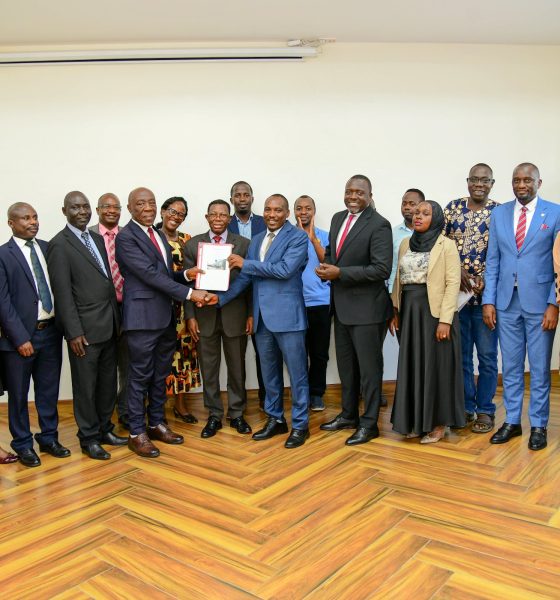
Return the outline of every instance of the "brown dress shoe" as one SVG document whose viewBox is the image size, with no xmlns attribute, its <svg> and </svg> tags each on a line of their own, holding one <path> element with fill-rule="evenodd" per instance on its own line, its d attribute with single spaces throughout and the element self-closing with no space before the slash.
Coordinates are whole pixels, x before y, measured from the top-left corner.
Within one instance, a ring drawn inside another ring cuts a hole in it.
<svg viewBox="0 0 560 600">
<path fill-rule="evenodd" d="M 184 440 L 183 436 L 175 433 L 166 425 L 164 423 L 160 423 L 157 427 L 148 427 L 147 431 L 149 438 L 160 441 L 167 444 L 182 444 Z"/>
<path fill-rule="evenodd" d="M 160 453 L 159 449 L 153 445 L 148 436 L 145 432 L 133 437 L 129 437 L 128 442 L 128 448 L 141 457 L 154 458 L 158 457 Z"/>
</svg>

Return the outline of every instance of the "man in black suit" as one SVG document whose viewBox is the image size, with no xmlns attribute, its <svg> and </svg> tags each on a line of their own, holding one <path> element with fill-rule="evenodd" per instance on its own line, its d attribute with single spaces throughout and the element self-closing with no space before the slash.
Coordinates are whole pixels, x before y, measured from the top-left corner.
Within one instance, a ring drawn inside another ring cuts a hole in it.
<svg viewBox="0 0 560 600">
<path fill-rule="evenodd" d="M 383 369 L 382 347 L 386 321 L 392 316 L 392 304 L 384 282 L 390 276 L 392 261 L 392 236 L 390 224 L 372 206 L 372 189 L 370 180 L 365 175 L 355 175 L 346 184 L 344 199 L 347 209 L 334 215 L 331 224 L 329 235 L 329 246 L 326 251 L 325 260 L 316 270 L 320 278 L 331 281 L 334 312 L 334 326 L 337 363 L 342 386 L 342 412 L 333 420 L 321 425 L 321 429 L 331 431 L 356 428 L 355 433 L 345 441 L 348 446 L 367 442 L 379 435 L 377 423 L 380 404 Z M 360 390 L 364 401 L 364 412 L 360 417 L 358 409 Z"/>
<path fill-rule="evenodd" d="M 220 394 L 220 383 L 219 378 L 222 344 L 227 367 L 228 410 L 226 415 L 230 420 L 230 426 L 242 434 L 251 433 L 251 428 L 245 420 L 243 415 L 247 400 L 245 385 L 245 355 L 248 335 L 252 332 L 252 317 L 250 313 L 250 291 L 239 296 L 224 306 L 208 306 L 197 308 L 190 302 L 185 305 L 189 331 L 197 345 L 204 385 L 203 392 L 204 405 L 209 410 L 209 418 L 201 433 L 201 437 L 206 438 L 214 436 L 221 427 L 224 409 Z M 227 227 L 231 219 L 229 204 L 223 200 L 214 200 L 209 204 L 206 218 L 210 228 L 209 232 L 191 238 L 186 244 L 184 265 L 186 269 L 196 266 L 198 246 L 199 242 L 217 244 L 233 244 L 232 253 L 244 258 L 249 246 L 249 240 L 239 235 L 227 231 Z M 230 281 L 234 281 L 239 274 L 239 268 L 230 271 Z"/>
<path fill-rule="evenodd" d="M 14 236 L 0 248 L 0 348 L 6 373 L 4 381 L 8 392 L 9 427 L 13 440 L 11 444 L 23 465 L 30 467 L 40 466 L 41 462 L 33 447 L 33 436 L 31 432 L 29 419 L 28 396 L 31 377 L 34 381 L 35 401 L 41 433 L 34 434 L 40 450 L 58 458 L 70 456 L 70 451 L 58 442 L 58 415 L 57 408 L 62 357 L 62 337 L 54 325 L 54 304 L 45 256 L 48 244 L 36 238 L 39 228 L 38 215 L 31 205 L 20 202 L 8 207 L 8 224 Z"/>
<path fill-rule="evenodd" d="M 88 229 L 102 236 L 108 256 L 110 268 L 119 307 L 122 316 L 123 279 L 116 262 L 115 253 L 115 239 L 121 228 L 119 224 L 121 213 L 121 204 L 117 196 L 112 193 L 105 193 L 99 198 L 96 210 L 99 219 L 98 223 Z M 117 345 L 117 359 L 118 381 L 117 402 L 116 406 L 119 422 L 125 429 L 129 429 L 128 416 L 128 410 L 126 401 L 127 391 L 128 347 L 125 333 L 121 331 L 118 336 Z"/>
<path fill-rule="evenodd" d="M 116 354 L 116 341 L 120 325 L 120 315 L 107 255 L 102 237 L 86 229 L 92 213 L 89 201 L 84 194 L 77 190 L 66 195 L 62 211 L 67 220 L 67 226 L 51 240 L 47 253 L 47 263 L 56 305 L 56 322 L 68 343 L 68 350 L 72 379 L 74 413 L 78 427 L 78 435 L 83 453 L 93 459 L 108 460 L 110 455 L 100 444 L 126 445 L 126 438 L 115 436 L 111 419 L 116 400 L 117 383 Z"/>
<path fill-rule="evenodd" d="M 263 217 L 252 212 L 252 205 L 254 201 L 254 197 L 252 187 L 245 181 L 238 181 L 231 186 L 230 197 L 230 201 L 234 208 L 234 213 L 228 226 L 228 231 L 242 236 L 250 240 L 259 233 L 266 230 L 266 225 Z M 261 368 L 259 355 L 255 335 L 251 336 L 255 354 L 255 360 L 259 390 L 258 392 L 260 409 L 264 411 L 264 401 L 266 393 Z"/>
<path fill-rule="evenodd" d="M 171 248 L 161 230 L 152 227 L 158 211 L 153 191 L 140 186 L 129 193 L 128 208 L 132 219 L 122 229 L 116 239 L 116 256 L 124 281 L 123 306 L 123 328 L 127 335 L 129 354 L 128 386 L 127 399 L 130 427 L 128 448 L 143 458 L 155 458 L 161 453 L 151 440 L 156 440 L 169 444 L 182 444 L 184 439 L 169 428 L 165 422 L 164 409 L 166 398 L 165 380 L 171 370 L 172 359 L 176 344 L 176 328 L 173 307 L 173 299 L 180 302 L 190 299 L 194 302 L 203 302 L 207 292 L 188 288 L 186 272 L 173 272 Z M 145 420 L 145 399 L 148 395 L 148 429 Z"/>
</svg>

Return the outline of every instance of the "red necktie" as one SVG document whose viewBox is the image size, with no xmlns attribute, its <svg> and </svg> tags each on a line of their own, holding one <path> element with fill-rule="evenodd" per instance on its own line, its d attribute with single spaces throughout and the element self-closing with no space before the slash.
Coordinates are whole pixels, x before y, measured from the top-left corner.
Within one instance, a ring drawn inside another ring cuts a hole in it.
<svg viewBox="0 0 560 600">
<path fill-rule="evenodd" d="M 163 255 L 162 251 L 153 231 L 153 227 L 148 227 L 148 233 L 151 240 L 154 245 L 157 249 L 159 253 L 163 256 Z"/>
<path fill-rule="evenodd" d="M 214 237 L 213 235 L 213 239 L 215 243 L 216 244 L 220 244 L 222 239 L 221 236 L 215 235 Z"/>
<path fill-rule="evenodd" d="M 124 281 L 115 258 L 115 233 L 111 231 L 107 231 L 106 234 L 108 242 L 107 247 L 108 257 L 110 269 L 117 297 L 118 302 L 122 302 L 123 284 Z"/>
<path fill-rule="evenodd" d="M 346 224 L 336 249 L 336 257 L 338 258 L 341 249 L 347 236 L 352 222 L 355 216 L 354 214 L 349 214 Z"/>
<path fill-rule="evenodd" d="M 524 241 L 526 230 L 526 217 L 527 207 L 523 206 L 521 209 L 521 212 L 517 226 L 516 235 L 515 240 L 516 238 L 516 244 L 518 251 L 519 251 Z"/>
</svg>

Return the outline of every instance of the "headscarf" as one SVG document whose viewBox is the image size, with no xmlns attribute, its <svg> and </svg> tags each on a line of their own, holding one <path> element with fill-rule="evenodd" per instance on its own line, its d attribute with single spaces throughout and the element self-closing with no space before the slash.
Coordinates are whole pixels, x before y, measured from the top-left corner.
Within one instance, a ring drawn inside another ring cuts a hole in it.
<svg viewBox="0 0 560 600">
<path fill-rule="evenodd" d="M 410 249 L 414 252 L 430 252 L 444 228 L 444 214 L 440 205 L 434 201 L 426 200 L 425 202 L 431 205 L 432 209 L 432 219 L 428 230 L 422 233 L 414 231 L 410 239 Z"/>
</svg>

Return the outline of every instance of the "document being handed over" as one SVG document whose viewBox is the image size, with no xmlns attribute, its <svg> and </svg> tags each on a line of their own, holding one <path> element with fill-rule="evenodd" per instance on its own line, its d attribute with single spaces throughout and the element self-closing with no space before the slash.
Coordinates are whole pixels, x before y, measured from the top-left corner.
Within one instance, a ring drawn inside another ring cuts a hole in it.
<svg viewBox="0 0 560 600">
<path fill-rule="evenodd" d="M 197 267 L 205 272 L 202 274 L 197 274 L 195 285 L 195 289 L 200 289 L 216 291 L 225 291 L 229 289 L 230 271 L 227 259 L 232 254 L 233 244 L 216 244 L 200 242 L 198 245 Z"/>
</svg>

